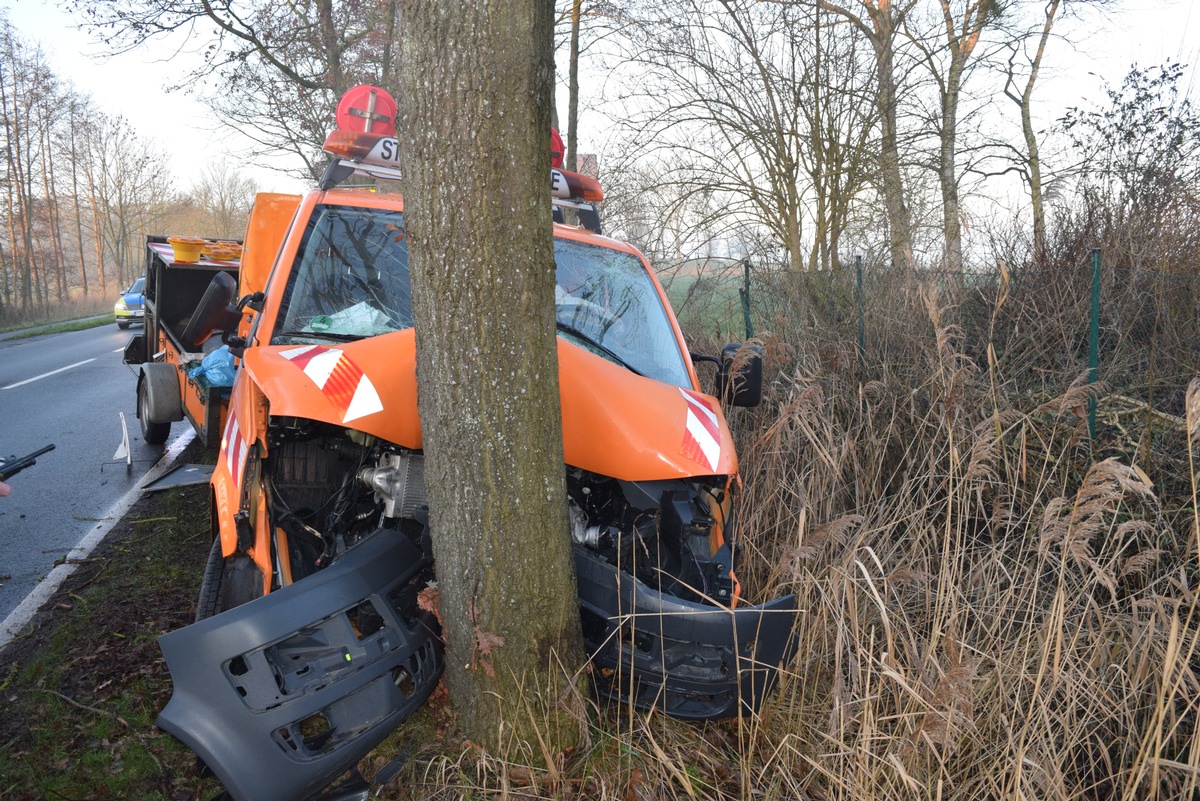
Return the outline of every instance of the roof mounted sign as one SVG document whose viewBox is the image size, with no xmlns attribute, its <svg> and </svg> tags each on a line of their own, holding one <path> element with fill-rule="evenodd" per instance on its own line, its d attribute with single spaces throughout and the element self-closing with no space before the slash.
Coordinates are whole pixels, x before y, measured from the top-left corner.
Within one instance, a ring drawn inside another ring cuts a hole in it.
<svg viewBox="0 0 1200 801">
<path fill-rule="evenodd" d="M 339 101 L 337 112 L 338 128 L 328 134 L 323 150 L 336 158 L 326 168 L 319 185 L 323 189 L 332 188 L 356 173 L 386 180 L 401 180 L 399 160 L 399 146 L 394 125 L 397 106 L 391 95 L 379 87 L 360 85 L 349 90 Z M 562 158 L 562 139 L 552 127 L 551 134 L 552 167 L 550 178 L 550 192 L 556 211 L 556 220 L 561 218 L 560 209 L 573 208 L 583 226 L 600 233 L 599 215 L 591 204 L 604 200 L 602 186 L 595 178 L 561 168 Z"/>
<path fill-rule="evenodd" d="M 376 86 L 363 84 L 355 86 L 346 92 L 339 101 L 336 112 L 336 119 L 339 130 L 392 136 L 396 134 L 395 123 L 398 107 L 393 97 L 385 90 Z"/>
</svg>

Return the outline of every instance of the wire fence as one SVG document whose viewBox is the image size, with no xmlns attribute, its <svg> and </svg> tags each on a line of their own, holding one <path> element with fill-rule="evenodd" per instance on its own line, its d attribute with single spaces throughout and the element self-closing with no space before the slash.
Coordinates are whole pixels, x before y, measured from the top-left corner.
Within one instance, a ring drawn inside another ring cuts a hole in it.
<svg viewBox="0 0 1200 801">
<path fill-rule="evenodd" d="M 1107 265 L 1097 250 L 1089 262 L 1064 269 L 1000 268 L 954 272 L 932 269 L 899 270 L 856 262 L 841 270 L 813 273 L 754 270 L 741 261 L 711 270 L 696 269 L 665 282 L 683 326 L 693 338 L 736 341 L 767 332 L 799 343 L 825 359 L 852 365 L 868 381 L 881 369 L 922 371 L 930 343 L 939 338 L 980 369 L 1000 377 L 1006 390 L 1035 399 L 1059 396 L 1083 375 L 1106 385 L 1109 394 L 1129 398 L 1163 414 L 1183 416 L 1188 383 L 1200 370 L 1200 277 Z"/>
</svg>

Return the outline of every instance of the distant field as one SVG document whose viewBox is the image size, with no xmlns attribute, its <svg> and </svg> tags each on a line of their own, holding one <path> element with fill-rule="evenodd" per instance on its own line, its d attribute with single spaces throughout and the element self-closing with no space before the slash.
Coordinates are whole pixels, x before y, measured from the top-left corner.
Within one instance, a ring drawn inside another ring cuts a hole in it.
<svg viewBox="0 0 1200 801">
<path fill-rule="evenodd" d="M 731 333 L 739 337 L 744 333 L 743 313 L 738 290 L 743 284 L 743 277 L 737 263 L 730 260 L 722 260 L 718 265 L 695 261 L 686 263 L 681 267 L 658 272 L 658 277 L 683 328 L 694 335 L 721 333 L 726 336 Z"/>
</svg>

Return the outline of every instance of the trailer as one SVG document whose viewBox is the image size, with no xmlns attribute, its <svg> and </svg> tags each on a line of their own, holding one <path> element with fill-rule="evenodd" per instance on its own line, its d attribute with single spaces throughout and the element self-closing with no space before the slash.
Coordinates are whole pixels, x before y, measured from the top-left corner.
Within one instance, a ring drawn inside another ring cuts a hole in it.
<svg viewBox="0 0 1200 801">
<path fill-rule="evenodd" d="M 179 260 L 166 236 L 147 236 L 145 259 L 145 323 L 142 333 L 134 336 L 125 348 L 123 361 L 138 368 L 137 413 L 143 438 L 148 443 L 161 444 L 168 438 L 172 423 L 187 418 L 205 447 L 217 447 L 228 410 L 231 386 L 212 385 L 202 374 L 192 378 L 189 373 L 222 344 L 221 337 L 201 327 L 195 313 L 213 281 L 237 287 L 241 260 L 217 260 L 202 254 L 196 262 Z"/>
</svg>

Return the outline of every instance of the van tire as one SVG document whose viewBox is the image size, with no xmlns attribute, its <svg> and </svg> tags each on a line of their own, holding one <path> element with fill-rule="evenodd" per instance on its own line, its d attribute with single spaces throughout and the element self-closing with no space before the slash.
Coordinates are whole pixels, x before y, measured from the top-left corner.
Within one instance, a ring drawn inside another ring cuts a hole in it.
<svg viewBox="0 0 1200 801">
<path fill-rule="evenodd" d="M 208 558 L 197 602 L 196 623 L 262 596 L 262 574 L 248 555 L 238 553 L 227 558 L 223 556 L 220 537 L 214 539 Z"/>
<path fill-rule="evenodd" d="M 195 620 L 196 623 L 213 616 L 222 610 L 219 607 L 220 592 L 224 569 L 224 559 L 222 553 L 221 542 L 218 536 L 213 542 L 207 561 L 198 598 Z"/>
</svg>

